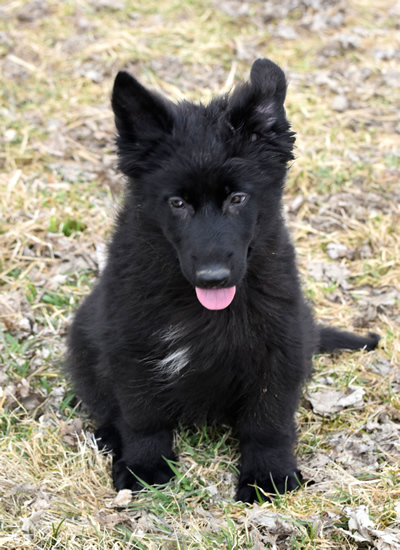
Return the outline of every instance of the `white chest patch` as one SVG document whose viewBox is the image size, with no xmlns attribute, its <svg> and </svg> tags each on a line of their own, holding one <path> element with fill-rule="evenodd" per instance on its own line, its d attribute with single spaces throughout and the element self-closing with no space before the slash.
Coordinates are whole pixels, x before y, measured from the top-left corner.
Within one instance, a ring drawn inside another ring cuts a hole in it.
<svg viewBox="0 0 400 550">
<path fill-rule="evenodd" d="M 160 371 L 166 372 L 171 375 L 174 375 L 178 373 L 189 363 L 190 359 L 190 350 L 189 346 L 172 352 L 163 359 L 159 361 L 156 368 Z"/>
<path fill-rule="evenodd" d="M 184 327 L 178 324 L 179 325 L 171 326 L 159 335 L 160 340 L 168 345 L 168 354 L 161 360 L 157 361 L 156 366 L 157 371 L 165 375 L 173 376 L 177 374 L 190 363 L 190 347 L 179 342 L 185 335 Z"/>
<path fill-rule="evenodd" d="M 177 326 L 172 326 L 166 330 L 161 333 L 161 340 L 169 344 L 174 344 L 184 336 L 184 328 L 179 325 L 175 325 Z"/>
</svg>

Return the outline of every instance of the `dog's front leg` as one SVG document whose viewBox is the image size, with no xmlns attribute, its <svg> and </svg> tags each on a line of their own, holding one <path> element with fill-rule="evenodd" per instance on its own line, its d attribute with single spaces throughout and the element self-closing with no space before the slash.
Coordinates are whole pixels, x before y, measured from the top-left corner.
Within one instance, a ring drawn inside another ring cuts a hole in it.
<svg viewBox="0 0 400 550">
<path fill-rule="evenodd" d="M 129 489 L 136 492 L 144 488 L 140 481 L 150 485 L 164 484 L 170 480 L 174 473 L 168 464 L 167 460 L 177 460 L 173 451 L 173 431 L 174 423 L 172 419 L 166 417 L 162 408 L 162 398 L 146 382 L 146 378 L 134 376 L 133 366 L 130 371 L 131 376 L 129 380 L 119 377 L 118 381 L 119 385 L 116 392 L 120 413 L 118 418 L 114 422 L 119 434 L 121 442 L 121 452 L 113 464 L 113 480 L 116 490 Z"/>
<path fill-rule="evenodd" d="M 140 481 L 150 485 L 167 483 L 174 474 L 166 460 L 175 460 L 175 456 L 172 449 L 173 435 L 171 430 L 167 429 L 161 429 L 157 431 L 142 431 L 134 430 L 126 423 L 123 421 L 118 425 L 122 438 L 122 457 L 113 464 L 113 480 L 116 490 L 127 489 L 131 489 L 134 493 L 139 491 L 144 488 Z"/>
<path fill-rule="evenodd" d="M 246 413 L 241 415 L 238 425 L 242 462 L 237 494 L 237 500 L 251 503 L 258 498 L 257 492 L 254 486 L 258 486 L 261 498 L 268 499 L 263 493 L 284 493 L 295 489 L 300 485 L 301 477 L 293 452 L 293 448 L 296 441 L 296 427 L 294 419 L 294 414 L 298 401 L 298 393 L 293 391 L 291 395 L 284 393 L 281 400 L 279 394 L 266 391 L 250 402 L 246 408 Z"/>
</svg>

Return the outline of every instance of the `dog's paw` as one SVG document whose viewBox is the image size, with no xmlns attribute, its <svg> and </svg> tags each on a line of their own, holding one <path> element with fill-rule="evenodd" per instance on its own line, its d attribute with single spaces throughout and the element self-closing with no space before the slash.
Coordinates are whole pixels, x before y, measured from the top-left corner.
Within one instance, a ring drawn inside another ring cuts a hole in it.
<svg viewBox="0 0 400 550">
<path fill-rule="evenodd" d="M 108 424 L 102 426 L 96 430 L 95 429 L 94 435 L 97 447 L 99 451 L 108 452 L 112 453 L 114 460 L 118 460 L 121 457 L 122 449 L 121 437 L 118 431 L 113 425 Z"/>
<path fill-rule="evenodd" d="M 267 475 L 243 476 L 239 481 L 237 493 L 237 500 L 247 503 L 252 503 L 259 500 L 259 496 L 264 502 L 269 500 L 278 493 L 283 494 L 294 490 L 301 486 L 302 482 L 302 477 L 300 471 L 297 470 L 286 475 L 274 475 L 271 473 Z M 255 485 L 258 489 L 258 492 L 255 487 Z"/>
<path fill-rule="evenodd" d="M 149 485 L 162 485 L 168 482 L 175 474 L 166 461 L 162 459 L 153 467 L 135 464 L 128 464 L 123 460 L 121 459 L 113 463 L 112 473 L 114 486 L 117 491 L 124 489 L 129 489 L 135 493 L 141 491 L 144 487 L 141 481 Z"/>
</svg>

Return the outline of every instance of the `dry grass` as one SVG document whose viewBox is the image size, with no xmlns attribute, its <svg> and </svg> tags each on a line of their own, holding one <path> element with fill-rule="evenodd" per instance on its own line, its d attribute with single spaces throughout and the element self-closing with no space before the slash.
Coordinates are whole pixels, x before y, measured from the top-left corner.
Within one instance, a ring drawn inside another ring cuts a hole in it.
<svg viewBox="0 0 400 550">
<path fill-rule="evenodd" d="M 0 5 L 0 66 L 2 73 L 0 133 L 1 194 L 0 247 L 0 360 L 0 402 L 2 426 L 0 472 L 0 547 L 5 549 L 242 548 L 358 548 L 363 545 L 400 549 L 399 466 L 400 374 L 399 301 L 400 259 L 399 62 L 399 7 L 388 1 L 377 0 L 372 9 L 366 0 L 305 3 L 300 2 L 181 1 L 33 1 L 9 0 Z M 238 462 L 237 444 L 228 431 L 202 428 L 197 432 L 181 431 L 177 436 L 179 476 L 164 491 L 152 490 L 126 506 L 117 506 L 109 475 L 110 461 L 93 450 L 90 422 L 76 403 L 60 372 L 66 328 L 78 303 L 93 284 L 123 184 L 114 170 L 113 123 L 108 100 L 115 72 L 123 67 L 170 96 L 204 101 L 246 75 L 254 58 L 267 55 L 286 69 L 290 82 L 287 111 L 298 136 L 297 160 L 290 171 L 285 208 L 296 241 L 305 288 L 320 319 L 336 325 L 376 330 L 383 337 L 380 351 L 315 358 L 315 374 L 307 395 L 327 390 L 349 392 L 349 387 L 363 389 L 362 406 L 350 406 L 329 417 L 315 413 L 305 397 L 298 413 L 300 432 L 298 452 L 303 472 L 315 483 L 262 507 L 247 507 L 233 501 Z M 357 528 L 367 542 L 355 539 L 353 513 L 365 504 L 375 528 Z"/>
</svg>

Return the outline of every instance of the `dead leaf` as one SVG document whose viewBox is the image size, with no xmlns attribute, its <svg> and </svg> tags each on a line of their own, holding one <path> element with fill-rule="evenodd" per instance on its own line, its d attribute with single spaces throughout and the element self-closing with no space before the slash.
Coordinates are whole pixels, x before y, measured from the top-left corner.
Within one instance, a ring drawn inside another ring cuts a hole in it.
<svg viewBox="0 0 400 550">
<path fill-rule="evenodd" d="M 351 258 L 354 254 L 348 249 L 346 245 L 339 243 L 329 243 L 326 248 L 327 253 L 330 259 L 334 260 L 346 257 Z"/>
<path fill-rule="evenodd" d="M 218 487 L 215 485 L 211 485 L 205 488 L 205 490 L 212 496 L 217 496 L 219 493 Z"/>
<path fill-rule="evenodd" d="M 267 528 L 269 533 L 273 534 L 284 535 L 291 535 L 295 530 L 295 528 L 290 521 L 290 518 L 275 513 L 271 513 L 268 509 L 260 507 L 255 503 L 251 509 L 246 510 L 246 516 L 244 521 L 250 525 L 256 527 L 262 526 Z"/>
<path fill-rule="evenodd" d="M 216 6 L 225 13 L 231 17 L 235 17 L 235 18 L 244 16 L 248 16 L 250 11 L 250 5 L 248 2 L 244 2 L 240 0 L 224 0 L 224 1 L 216 3 Z"/>
<path fill-rule="evenodd" d="M 399 455 L 398 443 L 400 439 L 400 426 L 398 422 L 393 422 L 387 414 L 380 416 L 379 421 L 368 421 L 365 426 L 367 431 L 371 433 L 370 437 L 374 444 L 379 446 L 379 449 L 386 452 L 394 457 L 400 458 Z"/>
<path fill-rule="evenodd" d="M 365 304 L 369 304 L 378 308 L 385 306 L 395 306 L 396 302 L 400 300 L 400 293 L 397 289 L 391 288 L 393 289 L 377 289 L 373 290 L 374 295 L 366 297 L 362 297 L 360 301 L 361 305 Z"/>
<path fill-rule="evenodd" d="M 31 390 L 29 383 L 24 377 L 14 384 L 10 384 L 5 388 L 4 392 L 8 406 L 12 409 L 22 406 L 27 411 L 31 411 L 36 409 L 44 402 L 45 398 L 41 395 Z"/>
<path fill-rule="evenodd" d="M 315 413 L 330 416 L 347 407 L 358 408 L 363 407 L 363 397 L 365 393 L 364 389 L 360 387 L 354 387 L 350 386 L 344 391 L 338 391 L 329 389 L 325 389 L 307 394 L 306 397 L 310 402 Z"/>
<path fill-rule="evenodd" d="M 253 546 L 252 546 L 251 550 L 264 550 L 266 547 L 262 539 L 264 539 L 263 538 L 260 533 L 257 529 L 253 527 L 250 534 L 253 542 Z M 274 540 L 272 548 L 276 548 L 275 542 Z"/>
<path fill-rule="evenodd" d="M 290 213 L 291 212 L 294 213 L 298 212 L 298 211 L 304 202 L 304 197 L 301 195 L 297 195 L 290 203 L 288 208 Z"/>
<path fill-rule="evenodd" d="M 296 30 L 291 26 L 283 23 L 279 23 L 273 30 L 272 34 L 277 37 L 286 40 L 294 40 L 298 38 L 298 34 Z"/>
<path fill-rule="evenodd" d="M 101 83 L 104 79 L 104 75 L 103 71 L 95 69 L 96 68 L 88 68 L 90 69 L 80 71 L 80 75 L 85 77 L 95 83 Z"/>
<path fill-rule="evenodd" d="M 17 393 L 18 393 L 20 398 L 24 399 L 25 398 L 29 395 L 30 389 L 28 381 L 24 378 L 23 378 L 17 383 L 16 387 Z"/>
<path fill-rule="evenodd" d="M 372 257 L 373 255 L 372 249 L 370 245 L 366 244 L 357 248 L 356 252 L 356 256 L 360 258 L 361 259 L 366 259 Z"/>
<path fill-rule="evenodd" d="M 83 424 L 81 418 L 75 418 L 75 419 L 65 422 L 61 420 L 59 430 L 62 437 L 63 441 L 72 447 L 76 447 L 81 434 L 83 429 Z"/>
<path fill-rule="evenodd" d="M 106 10 L 115 11 L 124 10 L 126 2 L 122 0 L 121 1 L 109 0 L 91 0 L 91 5 L 98 11 L 106 9 Z"/>
<path fill-rule="evenodd" d="M 23 5 L 19 11 L 17 17 L 19 21 L 24 22 L 31 22 L 37 19 L 40 19 L 50 14 L 49 6 L 47 2 L 43 0 L 34 0 L 33 2 L 23 3 Z"/>
<path fill-rule="evenodd" d="M 344 289 L 348 289 L 353 286 L 347 282 L 347 278 L 350 276 L 350 272 L 345 265 L 326 261 L 312 261 L 307 266 L 308 273 L 317 281 L 334 282 L 341 286 Z"/>
<path fill-rule="evenodd" d="M 357 536 L 356 540 L 365 541 L 371 542 L 371 537 L 368 532 L 370 530 L 374 528 L 374 524 L 369 518 L 367 506 L 361 505 L 355 510 L 350 509 L 346 509 L 345 513 L 350 517 L 348 524 L 350 531 L 357 532 Z"/>
<path fill-rule="evenodd" d="M 17 292 L 5 292 L 5 291 L 0 294 L 0 316 L 2 320 L 6 326 L 9 330 L 14 330 L 18 328 L 18 323 L 21 318 L 21 311 L 22 307 L 20 294 Z"/>
<path fill-rule="evenodd" d="M 31 331 L 31 324 L 30 320 L 26 317 L 22 317 L 24 318 L 20 319 L 17 325 L 17 328 L 23 333 L 30 333 Z"/>
<path fill-rule="evenodd" d="M 154 524 L 149 514 L 148 514 L 144 512 L 141 516 L 137 521 L 137 525 L 140 531 L 144 533 L 151 533 L 156 531 L 155 525 Z"/>
<path fill-rule="evenodd" d="M 21 399 L 20 403 L 24 408 L 27 411 L 33 411 L 36 409 L 44 402 L 45 398 L 37 393 L 31 392 L 26 397 Z"/>
<path fill-rule="evenodd" d="M 342 511 L 343 514 L 349 518 L 348 526 L 349 530 L 339 529 L 340 530 L 359 542 L 367 542 L 373 544 L 373 547 L 379 550 L 400 550 L 400 540 L 397 529 L 386 528 L 385 530 L 381 530 L 375 529 L 375 525 L 369 516 L 367 505 L 361 505 L 355 510 L 349 507 L 345 507 Z"/>
<path fill-rule="evenodd" d="M 332 103 L 332 109 L 339 112 L 343 112 L 347 110 L 349 107 L 349 103 L 347 98 L 343 95 L 337 95 L 334 99 Z"/>
<path fill-rule="evenodd" d="M 31 533 L 34 531 L 36 523 L 39 521 L 45 510 L 41 509 L 34 512 L 27 518 L 23 518 L 21 530 L 27 533 Z"/>
<path fill-rule="evenodd" d="M 132 493 L 130 489 L 123 489 L 118 492 L 118 493 L 111 505 L 111 507 L 119 507 L 126 506 L 131 502 L 132 498 Z"/>
<path fill-rule="evenodd" d="M 65 396 L 65 388 L 61 386 L 57 386 L 59 387 L 54 387 L 49 394 L 47 403 L 53 407 L 57 409 L 58 409 Z"/>
<path fill-rule="evenodd" d="M 0 369 L 0 387 L 4 387 L 6 384 L 8 380 L 8 378 L 3 369 Z"/>
<path fill-rule="evenodd" d="M 334 35 L 333 38 L 337 41 L 339 42 L 341 47 L 346 50 L 351 49 L 356 49 L 360 47 L 361 43 L 360 37 L 353 33 L 349 33 L 345 32 L 346 33 L 339 33 Z"/>
<path fill-rule="evenodd" d="M 332 459 L 326 454 L 321 452 L 318 452 L 299 459 L 299 463 L 300 469 L 306 478 L 311 478 L 316 483 L 322 482 L 326 480 L 326 471 L 327 465 L 331 463 Z"/>
<path fill-rule="evenodd" d="M 126 521 L 130 521 L 131 518 L 126 514 L 122 513 L 115 513 L 109 514 L 104 510 L 100 510 L 95 516 L 99 522 L 101 526 L 111 528 Z"/>
<path fill-rule="evenodd" d="M 52 156 L 59 157 L 64 157 L 67 147 L 67 142 L 65 137 L 61 131 L 54 132 L 56 133 L 51 133 L 48 139 L 42 143 L 42 145 L 47 153 Z"/>
</svg>

